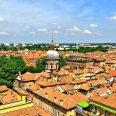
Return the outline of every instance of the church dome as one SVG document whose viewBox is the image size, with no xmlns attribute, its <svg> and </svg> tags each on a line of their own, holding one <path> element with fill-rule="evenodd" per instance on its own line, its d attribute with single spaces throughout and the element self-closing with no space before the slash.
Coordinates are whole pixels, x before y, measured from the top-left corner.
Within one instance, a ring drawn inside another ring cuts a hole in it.
<svg viewBox="0 0 116 116">
<path fill-rule="evenodd" d="M 53 50 L 49 50 L 46 54 L 46 59 L 59 59 L 59 53 L 57 51 Z"/>
</svg>

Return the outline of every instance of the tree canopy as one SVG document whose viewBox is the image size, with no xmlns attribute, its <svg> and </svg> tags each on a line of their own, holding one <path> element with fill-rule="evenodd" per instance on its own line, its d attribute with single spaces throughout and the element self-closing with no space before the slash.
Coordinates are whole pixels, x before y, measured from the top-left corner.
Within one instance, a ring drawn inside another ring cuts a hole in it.
<svg viewBox="0 0 116 116">
<path fill-rule="evenodd" d="M 11 50 L 14 51 L 18 51 L 19 49 L 22 50 L 28 49 L 29 50 L 43 50 L 48 51 L 50 48 L 50 46 L 46 45 L 33 44 L 35 45 L 22 46 L 15 46 L 17 47 L 11 46 L 0 46 L 0 50 L 7 51 Z"/>
<path fill-rule="evenodd" d="M 93 52 L 98 51 L 107 52 L 109 48 L 110 47 L 97 46 L 99 47 L 79 47 L 77 51 L 82 53 Z"/>
<path fill-rule="evenodd" d="M 59 59 L 59 68 L 60 68 L 68 64 L 66 60 L 63 56 L 60 56 Z"/>
<path fill-rule="evenodd" d="M 8 58 L 5 56 L 0 56 L 0 85 L 4 85 L 4 84 L 11 88 L 12 88 L 14 79 L 16 74 L 18 74 L 19 71 L 23 73 L 24 71 L 25 73 L 25 69 L 26 65 L 22 58 L 23 57 L 16 57 L 12 56 L 9 58 Z"/>
<path fill-rule="evenodd" d="M 36 73 L 44 71 L 46 66 L 45 63 L 46 63 L 46 59 L 43 57 L 42 59 L 38 59 L 36 62 L 36 67 L 31 67 L 33 66 L 26 67 L 26 71 L 33 73 Z"/>
<path fill-rule="evenodd" d="M 77 47 L 68 46 L 70 47 L 66 49 L 66 47 L 63 51 L 67 52 L 65 51 L 70 51 L 83 53 L 92 52 L 98 51 L 107 52 L 109 48 L 110 47 L 105 47 L 100 45 L 96 47 L 83 47 L 75 48 Z"/>
<path fill-rule="evenodd" d="M 44 58 L 40 59 L 36 61 L 36 67 L 32 67 L 32 66 L 27 67 L 24 61 L 20 55 L 19 57 L 11 56 L 8 58 L 6 56 L 0 56 L 0 85 L 6 85 L 10 88 L 12 88 L 14 79 L 19 72 L 20 71 L 22 73 L 24 73 L 28 71 L 28 72 L 35 73 L 41 72 L 45 70 L 46 64 L 45 66 L 46 62 L 46 59 Z M 59 68 L 60 68 L 65 65 L 67 65 L 66 59 L 62 56 L 60 56 L 59 63 Z"/>
</svg>

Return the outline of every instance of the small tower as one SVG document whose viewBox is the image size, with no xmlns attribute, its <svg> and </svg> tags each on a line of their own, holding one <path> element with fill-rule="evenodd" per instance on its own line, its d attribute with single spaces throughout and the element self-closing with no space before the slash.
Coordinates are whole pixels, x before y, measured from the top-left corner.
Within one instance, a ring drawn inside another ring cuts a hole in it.
<svg viewBox="0 0 116 116">
<path fill-rule="evenodd" d="M 52 42 L 50 46 L 50 50 L 54 50 L 54 43 L 52 38 Z"/>
</svg>

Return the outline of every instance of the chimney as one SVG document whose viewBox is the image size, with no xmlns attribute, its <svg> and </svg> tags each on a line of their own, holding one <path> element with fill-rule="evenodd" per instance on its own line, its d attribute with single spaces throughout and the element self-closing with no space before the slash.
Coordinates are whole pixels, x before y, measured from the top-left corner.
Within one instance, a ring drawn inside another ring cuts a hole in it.
<svg viewBox="0 0 116 116">
<path fill-rule="evenodd" d="M 55 96 L 54 98 L 54 102 L 56 103 L 57 102 L 57 98 Z"/>
<path fill-rule="evenodd" d="M 63 106 L 63 100 L 60 100 L 60 106 Z"/>
<path fill-rule="evenodd" d="M 48 98 L 48 94 L 46 92 L 45 94 L 46 98 Z"/>
</svg>

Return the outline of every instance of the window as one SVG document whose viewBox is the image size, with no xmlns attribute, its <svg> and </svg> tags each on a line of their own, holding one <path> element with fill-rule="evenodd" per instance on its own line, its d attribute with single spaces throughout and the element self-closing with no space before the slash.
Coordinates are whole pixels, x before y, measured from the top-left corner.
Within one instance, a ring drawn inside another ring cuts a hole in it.
<svg viewBox="0 0 116 116">
<path fill-rule="evenodd" d="M 50 111 L 50 106 L 48 106 L 48 111 Z"/>
<path fill-rule="evenodd" d="M 44 110 L 44 103 L 42 103 L 42 107 Z"/>
<path fill-rule="evenodd" d="M 42 102 L 40 100 L 40 105 L 42 108 Z"/>
<path fill-rule="evenodd" d="M 104 110 L 104 116 L 108 116 L 108 114 L 106 110 Z"/>
<path fill-rule="evenodd" d="M 52 113 L 54 113 L 54 109 L 52 109 Z"/>
<path fill-rule="evenodd" d="M 60 116 L 60 113 L 58 112 L 57 111 L 56 116 Z"/>
<path fill-rule="evenodd" d="M 97 107 L 95 105 L 94 110 L 96 113 L 97 111 Z"/>
<path fill-rule="evenodd" d="M 53 64 L 51 62 L 51 70 L 53 68 Z"/>
</svg>

